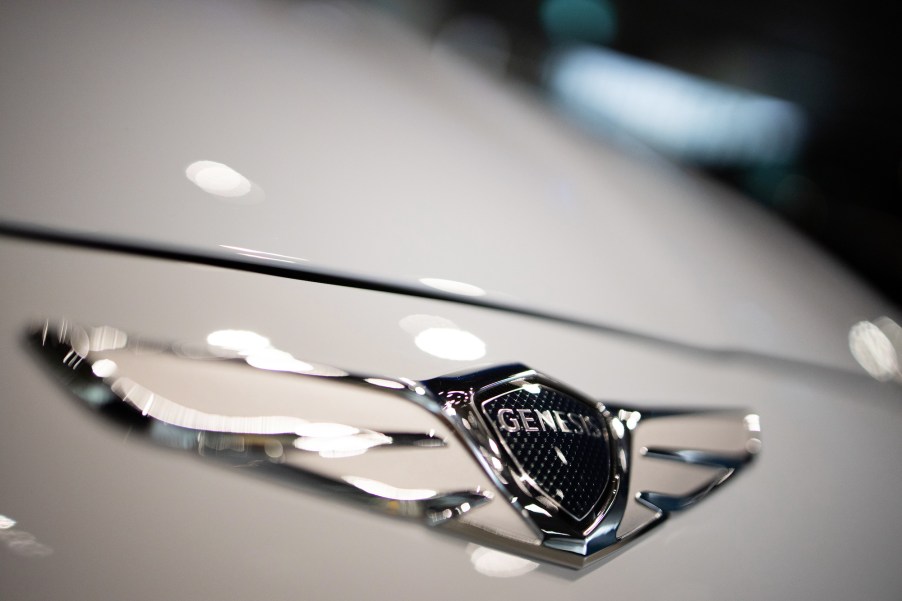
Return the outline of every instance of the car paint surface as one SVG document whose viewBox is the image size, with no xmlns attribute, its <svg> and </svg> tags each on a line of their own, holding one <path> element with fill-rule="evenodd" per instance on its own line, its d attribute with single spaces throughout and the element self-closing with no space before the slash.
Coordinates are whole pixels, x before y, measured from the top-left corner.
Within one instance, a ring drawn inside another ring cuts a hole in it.
<svg viewBox="0 0 902 601">
<path fill-rule="evenodd" d="M 0 201 L 2 220 L 235 256 L 234 247 L 256 250 L 248 265 L 282 256 L 287 269 L 326 269 L 403 283 L 435 276 L 480 285 L 493 303 L 541 309 L 611 327 L 594 328 L 460 303 L 268 276 L 245 271 L 1 237 L 0 270 L 4 284 L 0 353 L 5 388 L 0 403 L 0 513 L 16 523 L 0 531 L 0 595 L 3 599 L 318 598 L 678 598 L 893 599 L 902 589 L 902 534 L 894 509 L 901 494 L 900 388 L 868 378 L 849 355 L 847 335 L 854 322 L 894 311 L 842 270 L 740 199 L 665 165 L 644 165 L 574 134 L 535 99 L 481 75 L 392 24 L 353 7 L 263 2 L 223 3 L 4 5 L 0 26 L 2 145 Z M 492 577 L 469 542 L 363 510 L 307 488 L 298 489 L 134 441 L 76 405 L 30 356 L 22 337 L 34 320 L 60 316 L 162 340 L 199 342 L 223 327 L 258 332 L 297 357 L 373 374 L 422 379 L 489 364 L 523 362 L 594 397 L 638 405 L 748 408 L 761 416 L 764 450 L 754 465 L 723 490 L 604 564 L 582 572 L 520 563 L 522 574 Z M 404 324 L 413 315 L 445 320 L 484 342 L 484 355 L 454 361 L 424 352 Z M 196 160 L 219 160 L 245 175 L 264 191 L 252 205 L 209 195 L 187 179 L 184 169 Z"/>
<path fill-rule="evenodd" d="M 4 126 L 0 183 L 4 219 L 232 254 L 247 248 L 306 260 L 309 264 L 396 281 L 441 278 L 474 284 L 507 303 L 541 308 L 626 330 L 716 348 L 743 349 L 846 368 L 853 367 L 843 342 L 854 321 L 886 313 L 891 309 L 843 270 L 741 199 L 665 164 L 645 165 L 572 131 L 535 98 L 489 78 L 392 23 L 353 6 L 279 2 L 221 3 L 204 0 L 190 3 L 9 3 L 0 22 L 0 51 L 6 84 L 0 97 Z M 187 165 L 204 160 L 223 162 L 258 186 L 261 194 L 224 199 L 202 191 L 184 176 Z"/>
</svg>

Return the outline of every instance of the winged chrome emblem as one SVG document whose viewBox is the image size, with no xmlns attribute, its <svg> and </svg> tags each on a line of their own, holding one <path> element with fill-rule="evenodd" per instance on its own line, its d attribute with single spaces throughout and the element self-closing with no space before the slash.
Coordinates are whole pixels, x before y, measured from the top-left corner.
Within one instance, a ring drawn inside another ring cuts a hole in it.
<svg viewBox="0 0 902 601">
<path fill-rule="evenodd" d="M 576 569 L 602 559 L 665 520 L 670 513 L 695 503 L 748 464 L 761 447 L 758 416 L 739 410 L 656 410 L 629 408 L 591 399 L 524 365 L 507 365 L 423 381 L 348 373 L 340 369 L 299 360 L 282 351 L 251 340 L 233 344 L 240 331 L 200 346 L 162 344 L 136 339 L 113 327 L 84 328 L 65 322 L 46 323 L 29 337 L 39 355 L 77 397 L 108 419 L 124 423 L 156 443 L 264 471 L 356 501 L 387 514 L 419 520 L 435 528 L 452 530 L 482 544 Z"/>
</svg>

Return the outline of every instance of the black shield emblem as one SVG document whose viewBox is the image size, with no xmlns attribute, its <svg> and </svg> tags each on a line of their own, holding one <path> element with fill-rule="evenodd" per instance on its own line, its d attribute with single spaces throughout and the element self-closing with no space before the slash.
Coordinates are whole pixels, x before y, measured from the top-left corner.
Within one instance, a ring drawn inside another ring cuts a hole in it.
<svg viewBox="0 0 902 601">
<path fill-rule="evenodd" d="M 604 420 L 596 407 L 554 388 L 533 381 L 520 383 L 477 403 L 484 419 L 490 426 L 526 480 L 540 493 L 534 497 L 548 510 L 561 511 L 577 522 L 581 522 L 591 515 L 603 500 L 611 475 L 611 458 L 609 442 Z"/>
</svg>

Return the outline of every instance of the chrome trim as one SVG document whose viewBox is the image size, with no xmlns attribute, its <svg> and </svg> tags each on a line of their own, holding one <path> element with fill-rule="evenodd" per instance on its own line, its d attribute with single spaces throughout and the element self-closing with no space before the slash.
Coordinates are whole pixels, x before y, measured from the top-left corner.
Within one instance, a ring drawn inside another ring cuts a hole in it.
<svg viewBox="0 0 902 601">
<path fill-rule="evenodd" d="M 390 515 L 411 518 L 458 533 L 473 541 L 576 569 L 603 559 L 665 520 L 670 513 L 693 505 L 746 466 L 760 450 L 759 418 L 742 410 L 681 411 L 627 408 L 594 400 L 534 370 L 514 364 L 422 381 L 352 373 L 331 367 L 299 361 L 276 349 L 267 349 L 288 362 L 277 369 L 298 384 L 319 380 L 334 390 L 362 390 L 374 393 L 372 401 L 391 409 L 410 407 L 425 420 L 424 430 L 394 429 L 266 415 L 245 416 L 210 413 L 158 393 L 164 382 L 138 381 L 126 373 L 118 373 L 115 360 L 187 365 L 194 373 L 201 364 L 225 366 L 258 375 L 268 369 L 240 353 L 182 344 L 162 344 L 134 338 L 112 327 L 84 328 L 65 321 L 42 324 L 27 337 L 40 358 L 73 394 L 99 414 L 162 446 L 195 453 L 340 496 Z M 491 420 L 487 406 L 501 399 L 520 399 L 524 393 L 573 410 L 518 409 L 523 431 L 545 434 L 544 453 L 553 435 L 581 441 L 580 449 L 590 449 L 596 477 L 587 471 L 585 454 L 579 467 L 571 466 L 559 446 L 553 446 L 556 478 L 585 478 L 576 490 L 589 489 L 589 504 L 577 512 L 559 487 L 555 496 L 541 484 L 546 468 L 529 471 L 506 435 L 519 431 L 520 425 L 496 423 L 502 411 L 513 417 L 514 409 L 499 409 Z M 408 464 L 418 451 L 451 461 L 448 473 L 429 467 L 412 475 L 419 482 L 427 479 L 446 483 L 428 488 L 407 488 L 383 483 L 369 472 Z M 479 510 L 494 500 L 508 504 L 518 515 L 523 532 L 518 534 L 495 523 L 498 514 Z M 347 463 L 349 457 L 374 456 L 364 468 Z M 313 408 L 328 413 L 339 408 L 321 401 Z M 194 384 L 184 393 L 190 396 L 198 391 Z"/>
<path fill-rule="evenodd" d="M 611 544 L 611 528 L 599 527 L 605 517 L 613 512 L 617 512 L 625 497 L 618 494 L 627 472 L 627 465 L 617 460 L 619 448 L 609 427 L 604 434 L 609 450 L 611 475 L 601 498 L 587 515 L 582 517 L 572 516 L 559 502 L 537 486 L 531 474 L 525 471 L 499 434 L 480 413 L 478 407 L 497 397 L 498 393 L 521 383 L 559 390 L 594 407 L 606 422 L 612 417 L 603 404 L 585 400 L 578 394 L 536 372 L 521 365 L 509 365 L 455 377 L 437 378 L 423 384 L 444 400 L 442 412 L 463 436 L 471 451 L 499 489 L 505 492 L 509 503 L 516 508 L 536 533 L 544 546 L 577 556 L 588 556 Z M 488 399 L 481 398 L 486 392 L 495 395 Z"/>
</svg>

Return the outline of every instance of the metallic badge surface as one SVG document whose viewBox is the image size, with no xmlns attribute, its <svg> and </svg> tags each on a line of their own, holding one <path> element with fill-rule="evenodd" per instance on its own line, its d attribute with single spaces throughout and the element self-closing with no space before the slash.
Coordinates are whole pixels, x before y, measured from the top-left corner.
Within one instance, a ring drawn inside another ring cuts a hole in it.
<svg viewBox="0 0 902 601">
<path fill-rule="evenodd" d="M 149 342 L 110 327 L 84 328 L 67 322 L 47 323 L 28 336 L 38 355 L 74 395 L 99 414 L 160 445 L 260 470 L 318 490 L 324 490 L 394 516 L 416 519 L 436 528 L 452 530 L 475 542 L 576 569 L 602 559 L 665 520 L 670 513 L 694 504 L 745 466 L 760 449 L 759 417 L 741 410 L 640 410 L 595 400 L 523 365 L 507 365 L 423 381 L 358 374 L 294 358 L 242 332 L 209 338 L 207 347 Z M 250 346 L 216 343 L 219 339 L 238 340 L 243 336 Z M 262 406 L 261 400 L 285 398 L 284 405 Z M 352 459 L 366 454 L 367 462 Z"/>
<path fill-rule="evenodd" d="M 576 521 L 587 519 L 600 504 L 612 471 L 610 443 L 606 428 L 596 409 L 548 386 L 534 384 L 517 387 L 484 401 L 477 401 L 484 415 L 508 453 L 510 465 L 523 475 L 523 481 L 529 483 L 536 500 L 547 507 L 558 509 Z"/>
<path fill-rule="evenodd" d="M 429 380 L 423 384 L 444 400 L 442 411 L 469 442 L 473 451 L 511 503 L 539 534 L 542 545 L 585 557 L 604 531 L 597 526 L 610 512 L 619 493 L 624 471 L 619 459 L 617 437 L 608 425 L 611 415 L 603 404 L 592 401 L 540 374 L 521 365 L 510 365 L 459 376 Z"/>
</svg>

